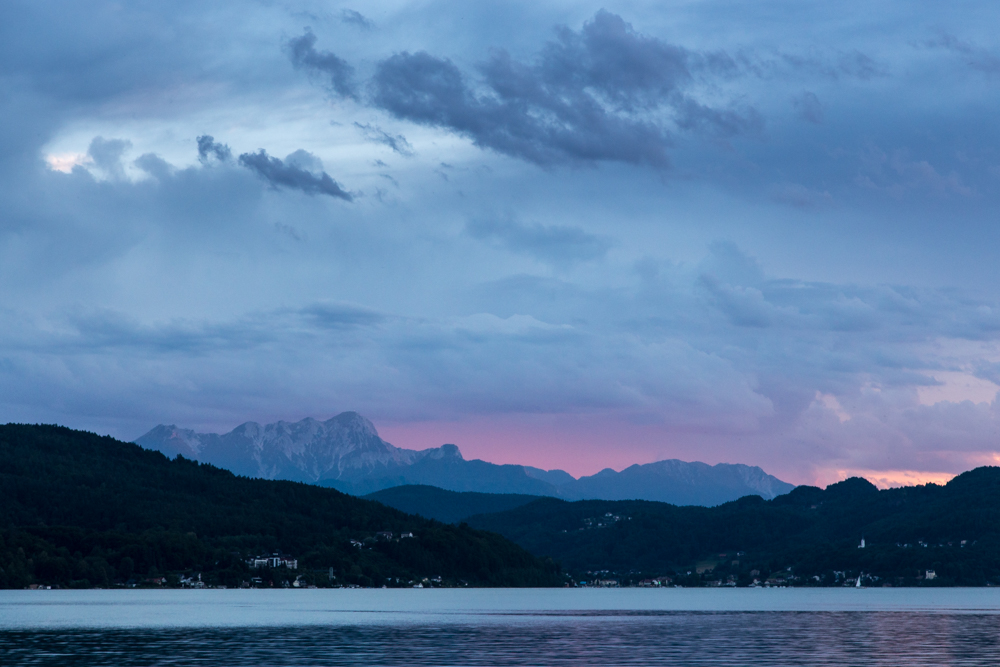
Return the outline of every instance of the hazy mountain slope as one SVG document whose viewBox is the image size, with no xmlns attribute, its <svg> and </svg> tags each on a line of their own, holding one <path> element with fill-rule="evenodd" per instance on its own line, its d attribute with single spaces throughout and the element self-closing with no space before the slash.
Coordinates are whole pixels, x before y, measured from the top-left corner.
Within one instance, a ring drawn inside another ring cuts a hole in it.
<svg viewBox="0 0 1000 667">
<path fill-rule="evenodd" d="M 576 500 L 589 499 L 622 500 L 638 499 L 665 502 L 677 505 L 693 505 L 714 506 L 748 495 L 758 495 L 768 500 L 792 490 L 794 486 L 769 475 L 759 468 L 740 464 L 718 464 L 714 466 L 698 462 L 685 462 L 677 460 L 665 460 L 643 465 L 633 465 L 620 472 L 606 469 L 592 476 L 581 478 L 559 487 L 559 497 Z"/>
<path fill-rule="evenodd" d="M 364 495 L 383 489 L 405 485 L 426 485 L 457 492 L 472 491 L 501 494 L 525 494 L 537 496 L 553 496 L 557 494 L 556 487 L 527 475 L 522 465 L 499 465 L 477 460 L 465 460 L 455 445 L 443 445 L 443 455 L 427 455 L 406 466 L 396 466 L 387 469 L 387 475 L 380 477 L 373 475 L 359 479 L 324 480 L 320 483 L 357 495 Z"/>
<path fill-rule="evenodd" d="M 447 523 L 457 523 L 473 515 L 500 512 L 516 508 L 539 499 L 539 496 L 518 494 L 503 494 L 450 491 L 431 486 L 421 485 L 404 485 L 385 489 L 365 496 L 365 499 L 373 500 L 404 512 Z"/>
<path fill-rule="evenodd" d="M 561 469 L 545 470 L 530 466 L 523 466 L 527 475 L 558 487 L 573 482 L 576 478 Z"/>
</svg>

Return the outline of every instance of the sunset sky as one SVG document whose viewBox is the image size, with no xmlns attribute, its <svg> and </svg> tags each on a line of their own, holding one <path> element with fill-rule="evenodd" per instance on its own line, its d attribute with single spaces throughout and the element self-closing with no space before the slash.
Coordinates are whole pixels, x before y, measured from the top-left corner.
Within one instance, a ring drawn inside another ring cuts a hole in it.
<svg viewBox="0 0 1000 667">
<path fill-rule="evenodd" d="M 1000 40 L 1000 4 L 988 2 L 720 1 L 543 2 L 60 2 L 4 0 L 0 13 L 0 421 L 58 423 L 131 440 L 159 423 L 222 432 L 248 420 L 269 422 L 360 411 L 396 446 L 419 449 L 453 441 L 468 458 L 562 468 L 576 475 L 668 458 L 753 464 L 792 483 L 826 483 L 859 473 L 883 485 L 937 481 L 1000 457 Z"/>
</svg>

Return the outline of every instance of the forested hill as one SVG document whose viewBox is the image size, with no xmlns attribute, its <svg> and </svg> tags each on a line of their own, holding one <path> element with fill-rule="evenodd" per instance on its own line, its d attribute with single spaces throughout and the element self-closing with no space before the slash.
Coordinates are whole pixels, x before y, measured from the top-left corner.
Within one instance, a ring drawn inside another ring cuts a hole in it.
<svg viewBox="0 0 1000 667">
<path fill-rule="evenodd" d="M 406 512 L 448 523 L 457 523 L 473 515 L 500 512 L 519 507 L 539 499 L 540 496 L 517 494 L 504 494 L 450 491 L 427 485 L 404 485 L 381 490 L 363 497 Z"/>
<path fill-rule="evenodd" d="M 562 585 L 563 579 L 554 563 L 541 561 L 497 534 L 430 521 L 329 489 L 298 483 L 243 478 L 212 466 L 143 449 L 136 445 L 59 426 L 0 425 L 0 586 L 9 588 L 37 584 L 68 586 L 105 586 L 168 577 L 168 581 L 200 573 L 206 582 L 233 585 L 259 577 L 262 585 L 279 585 L 302 574 L 299 584 L 334 585 L 429 585 L 530 586 Z M 245 564 L 248 557 L 277 551 L 298 558 L 299 569 L 252 570 Z"/>
<path fill-rule="evenodd" d="M 1000 468 L 984 467 L 960 475 L 947 484 L 880 490 L 858 477 L 822 489 L 803 486 L 767 502 L 753 495 L 714 508 L 677 506 L 647 501 L 583 501 L 571 503 L 547 498 L 505 512 L 468 518 L 468 524 L 505 535 L 533 553 L 558 559 L 567 570 L 580 574 L 607 570 L 625 579 L 666 574 L 690 584 L 729 582 L 748 585 L 751 581 L 808 584 L 841 584 L 864 573 L 864 583 L 883 585 L 1000 585 Z"/>
</svg>

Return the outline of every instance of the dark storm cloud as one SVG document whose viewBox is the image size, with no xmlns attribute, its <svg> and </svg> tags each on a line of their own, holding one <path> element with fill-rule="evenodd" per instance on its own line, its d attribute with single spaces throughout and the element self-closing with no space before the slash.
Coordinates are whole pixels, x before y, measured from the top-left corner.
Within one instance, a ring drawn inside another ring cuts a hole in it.
<svg viewBox="0 0 1000 667">
<path fill-rule="evenodd" d="M 422 52 L 399 54 L 381 62 L 373 82 L 374 103 L 399 118 L 422 124 L 447 128 L 471 138 L 477 145 L 543 165 L 562 162 L 617 161 L 665 167 L 668 163 L 666 149 L 670 143 L 667 132 L 652 123 L 622 118 L 605 111 L 597 101 L 585 95 L 571 103 L 555 98 L 532 100 L 533 92 L 534 81 L 523 81 L 525 88 L 504 87 L 504 95 L 497 97 L 478 97 L 468 87 L 462 74 L 453 63 Z M 504 56 L 490 63 L 497 69 Z M 495 70 L 491 79 L 500 78 Z"/>
<path fill-rule="evenodd" d="M 366 30 L 370 30 L 374 28 L 374 22 L 356 10 L 350 9 L 343 9 L 340 14 L 340 20 L 344 23 L 356 26 Z"/>
<path fill-rule="evenodd" d="M 289 40 L 286 47 L 294 67 L 325 76 L 331 91 L 343 98 L 356 97 L 356 87 L 354 81 L 354 68 L 344 60 L 329 51 L 317 51 L 315 45 L 317 38 L 311 31 L 307 31 L 303 36 Z"/>
<path fill-rule="evenodd" d="M 206 163 L 213 157 L 219 161 L 223 162 L 228 161 L 233 156 L 229 146 L 215 141 L 213 136 L 209 135 L 203 135 L 196 138 L 198 150 L 199 159 L 202 163 Z"/>
<path fill-rule="evenodd" d="M 511 251 L 531 255 L 544 261 L 557 262 L 596 259 L 604 256 L 611 245 L 609 239 L 588 233 L 576 227 L 520 223 L 522 222 L 509 218 L 482 218 L 466 222 L 466 233 L 475 239 L 495 242 Z"/>
<path fill-rule="evenodd" d="M 393 135 L 372 124 L 364 124 L 356 122 L 354 124 L 364 135 L 367 140 L 387 146 L 400 155 L 407 157 L 413 156 L 414 152 L 411 145 L 403 135 Z"/>
<path fill-rule="evenodd" d="M 275 187 L 284 187 L 301 191 L 310 195 L 323 194 L 353 202 L 353 196 L 345 190 L 325 172 L 315 174 L 302 168 L 268 155 L 264 149 L 260 149 L 257 153 L 244 153 L 239 156 L 239 163 L 257 174 L 269 182 Z"/>
<path fill-rule="evenodd" d="M 426 125 L 446 128 L 471 138 L 477 145 L 540 164 L 609 161 L 667 167 L 671 122 L 678 129 L 725 137 L 755 132 L 762 123 L 754 109 L 717 108 L 699 102 L 686 91 L 695 83 L 696 76 L 727 73 L 736 66 L 725 54 L 699 54 L 640 34 L 618 16 L 600 10 L 578 33 L 563 27 L 532 64 L 519 63 L 504 51 L 497 51 L 479 67 L 481 90 L 453 62 L 422 52 L 402 52 L 380 62 L 370 83 L 372 103 L 397 117 Z"/>
</svg>

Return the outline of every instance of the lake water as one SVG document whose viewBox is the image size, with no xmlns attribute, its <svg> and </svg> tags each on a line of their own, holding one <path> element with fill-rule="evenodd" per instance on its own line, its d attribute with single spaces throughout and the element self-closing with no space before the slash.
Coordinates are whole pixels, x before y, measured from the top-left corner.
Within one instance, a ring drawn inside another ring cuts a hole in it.
<svg viewBox="0 0 1000 667">
<path fill-rule="evenodd" d="M 711 589 L 453 590 L 0 591 L 0 665 L 178 665 L 244 666 L 299 665 L 682 665 L 703 666 L 1000 665 L 1000 589 Z"/>
</svg>

